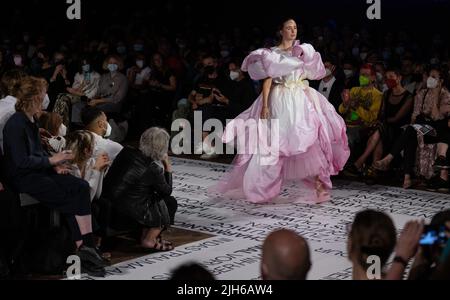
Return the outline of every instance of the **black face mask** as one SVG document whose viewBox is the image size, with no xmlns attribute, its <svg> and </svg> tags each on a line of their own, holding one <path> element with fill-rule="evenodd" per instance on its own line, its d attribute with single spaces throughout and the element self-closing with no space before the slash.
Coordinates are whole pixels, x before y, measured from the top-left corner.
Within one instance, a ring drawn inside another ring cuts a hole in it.
<svg viewBox="0 0 450 300">
<path fill-rule="evenodd" d="M 204 71 L 205 75 L 209 75 L 208 76 L 213 74 L 216 70 L 217 69 L 213 66 L 206 66 L 204 69 Z"/>
<path fill-rule="evenodd" d="M 423 78 L 422 74 L 420 74 L 416 73 L 412 75 L 412 82 L 422 82 Z"/>
</svg>

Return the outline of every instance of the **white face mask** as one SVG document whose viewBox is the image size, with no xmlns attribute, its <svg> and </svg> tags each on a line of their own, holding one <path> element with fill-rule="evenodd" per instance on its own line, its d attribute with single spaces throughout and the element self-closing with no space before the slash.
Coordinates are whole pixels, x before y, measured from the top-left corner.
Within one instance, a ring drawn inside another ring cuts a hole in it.
<svg viewBox="0 0 450 300">
<path fill-rule="evenodd" d="M 50 103 L 50 100 L 48 94 L 46 94 L 42 103 L 42 107 L 41 105 L 42 110 L 46 110 L 48 107 Z"/>
<path fill-rule="evenodd" d="M 20 56 L 14 56 L 13 61 L 14 59 L 14 64 L 19 67 L 22 66 L 23 60 L 22 62 L 22 57 Z"/>
<path fill-rule="evenodd" d="M 382 73 L 378 72 L 376 74 L 377 81 L 383 81 L 383 77 Z"/>
<path fill-rule="evenodd" d="M 142 69 L 144 66 L 144 61 L 142 60 L 137 60 L 136 63 L 137 66 Z"/>
<path fill-rule="evenodd" d="M 325 69 L 326 71 L 325 77 L 327 77 L 331 75 L 332 75 L 332 73 L 330 69 L 328 68 Z"/>
<path fill-rule="evenodd" d="M 432 89 L 436 88 L 438 85 L 438 80 L 432 77 L 428 77 L 427 82 L 427 88 Z"/>
<path fill-rule="evenodd" d="M 345 68 L 344 73 L 347 79 L 353 76 L 353 71 L 348 69 L 346 69 Z"/>
<path fill-rule="evenodd" d="M 239 77 L 239 72 L 235 71 L 230 71 L 230 79 L 234 81 L 238 79 Z"/>
<path fill-rule="evenodd" d="M 111 136 L 112 130 L 112 128 L 109 123 L 107 123 L 107 127 L 106 132 L 104 136 L 105 138 L 109 138 L 107 137 Z"/>
<path fill-rule="evenodd" d="M 58 135 L 62 137 L 65 137 L 67 133 L 67 127 L 63 124 L 62 123 L 59 129 L 58 134 Z"/>
</svg>

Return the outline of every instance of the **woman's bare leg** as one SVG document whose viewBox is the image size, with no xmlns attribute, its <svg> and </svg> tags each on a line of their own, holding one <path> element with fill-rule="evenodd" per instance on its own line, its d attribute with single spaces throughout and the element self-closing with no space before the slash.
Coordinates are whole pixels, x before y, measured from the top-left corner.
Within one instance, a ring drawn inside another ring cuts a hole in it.
<svg viewBox="0 0 450 300">
<path fill-rule="evenodd" d="M 361 169 L 368 158 L 373 152 L 376 148 L 377 145 L 380 140 L 381 137 L 379 131 L 376 131 L 369 139 L 365 150 L 363 154 L 355 161 L 354 165 L 359 169 Z"/>
</svg>

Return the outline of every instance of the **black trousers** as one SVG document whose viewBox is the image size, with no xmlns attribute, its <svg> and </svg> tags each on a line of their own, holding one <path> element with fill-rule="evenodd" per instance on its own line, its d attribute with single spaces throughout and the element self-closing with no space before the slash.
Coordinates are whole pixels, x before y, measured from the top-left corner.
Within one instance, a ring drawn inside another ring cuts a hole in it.
<svg viewBox="0 0 450 300">
<path fill-rule="evenodd" d="M 89 185 L 85 180 L 69 175 L 61 175 L 54 173 L 33 173 L 16 180 L 17 189 L 22 193 L 26 193 L 33 197 L 44 205 L 61 213 L 65 216 L 74 241 L 81 240 L 81 234 L 75 216 L 84 216 L 91 215 L 90 190 Z"/>
<path fill-rule="evenodd" d="M 394 144 L 390 152 L 390 154 L 396 158 L 400 155 L 401 151 L 404 151 L 404 155 L 403 166 L 405 174 L 413 175 L 416 158 L 416 153 L 418 145 L 417 134 L 416 130 L 412 126 L 408 126 L 401 136 Z"/>
<path fill-rule="evenodd" d="M 175 216 L 177 209 L 178 206 L 176 198 L 172 197 L 174 196 L 169 196 L 164 198 L 164 201 L 167 207 L 170 219 L 170 225 L 174 225 L 174 222 Z"/>
<path fill-rule="evenodd" d="M 0 244 L 0 262 L 7 266 L 15 255 L 14 251 L 15 251 L 20 239 L 23 238 L 23 232 L 20 203 L 17 195 L 7 189 L 0 192 L 0 236 L 2 237 L 2 241 Z"/>
</svg>

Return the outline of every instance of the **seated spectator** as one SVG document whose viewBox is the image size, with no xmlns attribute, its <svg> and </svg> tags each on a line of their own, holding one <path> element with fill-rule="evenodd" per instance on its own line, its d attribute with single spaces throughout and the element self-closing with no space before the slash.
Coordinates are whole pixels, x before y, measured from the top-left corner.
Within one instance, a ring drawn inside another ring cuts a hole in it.
<svg viewBox="0 0 450 300">
<path fill-rule="evenodd" d="M 159 53 L 155 53 L 152 57 L 151 67 L 152 71 L 148 84 L 150 90 L 149 99 L 145 99 L 147 104 L 145 105 L 141 102 L 140 107 L 144 108 L 141 112 L 145 114 L 138 117 L 142 120 L 149 119 L 154 119 L 153 124 L 147 123 L 143 123 L 144 129 L 155 125 L 170 128 L 169 124 L 171 119 L 171 115 L 174 109 L 174 97 L 177 86 L 177 82 L 176 78 L 169 69 Z"/>
<path fill-rule="evenodd" d="M 430 279 L 435 271 L 439 269 L 448 258 L 449 257 L 443 257 L 445 247 L 447 246 L 447 242 L 443 242 L 445 239 L 437 239 L 436 242 L 430 245 L 421 245 L 418 250 L 415 259 L 409 275 L 409 280 L 423 280 Z M 433 217 L 430 223 L 430 227 L 434 227 L 437 231 L 443 228 L 446 236 L 445 241 L 450 237 L 450 210 L 446 210 L 438 213 Z"/>
<path fill-rule="evenodd" d="M 82 112 L 81 116 L 82 122 L 85 127 L 85 129 L 93 134 L 95 143 L 93 156 L 97 157 L 105 152 L 107 154 L 109 159 L 113 162 L 118 154 L 123 150 L 123 146 L 118 143 L 108 139 L 111 134 L 112 129 L 110 124 L 108 122 L 105 113 L 96 107 L 86 107 Z"/>
<path fill-rule="evenodd" d="M 99 82 L 99 86 L 96 95 L 86 103 L 87 102 L 80 102 L 73 105 L 72 112 L 72 121 L 75 123 L 80 123 L 80 117 L 81 111 L 86 105 L 93 107 L 97 107 L 107 114 L 116 115 L 121 113 L 122 106 L 128 91 L 128 81 L 125 75 L 120 72 L 124 68 L 122 59 L 115 55 L 111 55 L 106 58 L 103 65 L 104 70 L 108 70 L 108 73 L 102 75 Z"/>
<path fill-rule="evenodd" d="M 415 96 L 414 108 L 411 121 L 412 125 L 407 127 L 401 137 L 394 145 L 389 154 L 379 161 L 375 162 L 374 167 L 380 170 L 387 170 L 394 158 L 398 157 L 403 150 L 404 152 L 404 179 L 403 188 L 411 188 L 412 182 L 411 176 L 415 174 L 415 166 L 417 169 L 417 174 L 425 177 L 429 179 L 433 174 L 433 166 L 435 159 L 436 149 L 436 145 L 427 143 L 428 139 L 427 136 L 436 136 L 436 129 L 448 127 L 448 123 L 445 118 L 450 115 L 450 93 L 444 86 L 443 72 L 436 69 L 431 69 L 429 73 L 429 77 L 426 90 L 422 90 Z M 437 184 L 448 189 L 448 180 L 441 179 Z M 417 159 L 418 163 L 416 163 L 416 151 L 418 155 Z"/>
<path fill-rule="evenodd" d="M 396 244 L 396 229 L 390 217 L 382 212 L 371 210 L 367 210 L 357 213 L 349 231 L 347 246 L 348 257 L 353 266 L 353 280 L 369 280 L 367 271 L 370 265 L 367 259 L 371 256 L 378 256 L 381 263 L 381 268 L 383 268 L 393 251 Z M 385 278 L 384 273 L 381 273 L 381 279 Z"/>
<path fill-rule="evenodd" d="M 144 249 L 158 251 L 171 251 L 174 247 L 171 243 L 162 239 L 161 233 L 174 222 L 175 213 L 177 209 L 177 201 L 172 195 L 172 168 L 167 154 L 169 145 L 169 134 L 163 129 L 154 127 L 145 131 L 141 137 L 139 150 L 127 147 L 117 156 L 107 174 L 104 181 L 102 198 L 110 202 L 116 211 L 142 225 L 142 232 L 141 245 Z"/>
<path fill-rule="evenodd" d="M 56 100 L 58 95 L 65 92 L 67 87 L 70 85 L 70 80 L 68 79 L 68 75 L 66 66 L 65 55 L 60 52 L 55 52 L 52 64 L 51 64 L 49 53 L 44 49 L 40 49 L 38 52 L 38 57 L 40 61 L 40 69 L 36 75 L 45 79 L 46 79 L 49 85 L 48 93 L 50 100 L 49 110 L 52 111 Z"/>
<path fill-rule="evenodd" d="M 184 264 L 176 268 L 172 273 L 170 280 L 179 281 L 208 281 L 215 280 L 214 276 L 204 267 L 202 265 L 195 263 L 187 263 L 189 264 Z"/>
<path fill-rule="evenodd" d="M 72 87 L 67 87 L 67 93 L 61 93 L 58 97 L 55 104 L 54 111 L 60 114 L 63 118 L 63 122 L 68 128 L 70 124 L 70 116 L 71 106 L 76 103 L 82 102 L 86 102 L 94 98 L 97 94 L 100 78 L 100 74 L 93 69 L 91 61 L 87 58 L 82 58 L 78 67 L 78 72 L 76 73 Z"/>
<path fill-rule="evenodd" d="M 65 147 L 66 143 L 65 137 L 67 132 L 67 127 L 62 123 L 62 118 L 59 114 L 55 113 L 50 113 L 44 112 L 39 118 L 39 122 L 40 128 L 44 130 L 50 134 L 50 137 L 44 137 L 44 144 L 49 146 L 46 150 L 50 153 L 55 154 L 62 151 Z"/>
<path fill-rule="evenodd" d="M 312 85 L 335 107 L 336 111 L 339 111 L 339 105 L 341 104 L 342 100 L 341 96 L 344 88 L 344 83 L 339 81 L 334 75 L 336 68 L 336 63 L 331 59 L 326 58 L 323 60 L 326 71 L 326 75 L 321 81 L 317 82 L 316 86 Z"/>
<path fill-rule="evenodd" d="M 103 180 L 106 170 L 110 164 L 109 156 L 105 153 L 101 153 L 96 157 L 93 156 L 94 148 L 94 137 L 92 133 L 88 131 L 76 131 L 71 133 L 67 137 L 67 143 L 66 150 L 70 150 L 74 157 L 71 168 L 69 173 L 75 177 L 83 179 L 89 183 L 91 199 L 92 202 L 95 199 L 99 199 L 102 192 Z"/>
<path fill-rule="evenodd" d="M 212 66 L 207 66 L 204 71 L 205 77 L 200 80 L 198 84 L 190 94 L 188 98 L 193 110 L 189 119 L 192 125 L 194 122 L 195 111 L 201 112 L 202 120 L 204 122 L 210 119 L 217 119 L 225 122 L 226 115 L 228 114 L 228 106 L 230 101 L 227 95 L 229 91 L 225 91 L 226 85 L 224 81 L 219 75 L 216 68 Z M 210 133 L 206 131 L 202 131 L 202 142 L 195 146 L 194 153 L 199 154 L 205 153 L 200 157 L 203 159 L 208 159 L 216 157 L 215 148 L 211 141 L 207 141 L 206 138 Z"/>
<path fill-rule="evenodd" d="M 263 244 L 261 267 L 262 280 L 306 280 L 309 271 L 311 267 L 310 252 L 308 244 L 306 240 L 291 230 L 281 229 L 268 235 Z"/>
<path fill-rule="evenodd" d="M 385 66 L 383 62 L 377 62 L 373 64 L 376 72 L 376 82 L 375 87 L 380 91 L 383 93 L 387 91 L 389 88 L 386 83 L 385 77 L 386 75 L 386 70 Z"/>
<path fill-rule="evenodd" d="M 369 64 L 361 66 L 360 75 L 360 87 L 354 87 L 348 93 L 348 90 L 344 90 L 343 97 L 343 102 L 339 107 L 339 111 L 344 117 L 347 127 L 347 133 L 349 146 L 353 153 L 357 152 L 355 147 L 368 138 L 368 134 L 372 131 L 371 127 L 376 123 L 382 100 L 382 93 L 374 87 L 376 78 L 374 68 Z"/>
<path fill-rule="evenodd" d="M 229 104 L 227 118 L 233 119 L 241 113 L 246 110 L 252 105 L 255 100 L 257 96 L 254 87 L 253 83 L 249 77 L 243 72 L 242 72 L 240 64 L 236 61 L 232 61 L 228 64 L 229 74 L 231 81 L 229 88 L 230 101 L 227 103 L 225 97 L 225 104 L 228 104 Z"/>
<path fill-rule="evenodd" d="M 139 52 L 136 56 L 135 64 L 127 70 L 127 76 L 129 84 L 131 91 L 137 90 L 141 90 L 145 88 L 145 84 L 149 80 L 151 75 L 151 71 L 152 71 L 146 62 L 145 56 Z"/>
<path fill-rule="evenodd" d="M 384 93 L 382 105 L 376 126 L 375 132 L 369 138 L 365 151 L 355 162 L 349 170 L 357 174 L 362 174 L 364 165 L 371 154 L 373 157 L 373 162 L 379 161 L 390 148 L 401 136 L 403 132 L 402 126 L 409 124 L 412 111 L 413 103 L 412 95 L 401 86 L 401 76 L 399 71 L 394 69 L 388 69 L 386 73 L 386 83 L 389 87 L 388 91 Z"/>
<path fill-rule="evenodd" d="M 3 130 L 6 123 L 9 119 L 15 112 L 15 106 L 17 102 L 16 96 L 19 90 L 20 83 L 27 75 L 23 72 L 19 70 L 13 70 L 5 72 L 1 78 L 0 85 L 0 93 L 6 97 L 0 100 L 0 150 L 3 149 Z"/>
<path fill-rule="evenodd" d="M 17 69 L 23 72 L 28 75 L 30 75 L 31 71 L 26 63 L 26 57 L 21 53 L 17 51 L 12 54 L 11 59 L 12 60 L 10 63 L 10 69 Z"/>
<path fill-rule="evenodd" d="M 45 93 L 44 83 L 39 79 L 32 77 L 27 77 L 22 80 L 17 96 L 16 112 L 6 123 L 4 131 L 4 141 L 5 163 L 8 170 L 9 180 L 18 192 L 28 194 L 46 206 L 63 213 L 66 218 L 77 248 L 76 252 L 83 262 L 91 263 L 96 269 L 103 269 L 106 264 L 96 251 L 92 233 L 91 209 L 88 184 L 82 180 L 67 174 L 69 168 L 64 164 L 74 158 L 70 152 L 61 152 L 50 157 L 43 149 L 39 135 L 39 129 L 36 123 L 35 115 L 40 112 Z"/>
<path fill-rule="evenodd" d="M 360 85 L 359 82 L 357 69 L 356 65 L 357 65 L 354 61 L 350 59 L 345 59 L 342 66 L 345 77 L 344 87 L 347 89 L 351 89 Z"/>
</svg>

